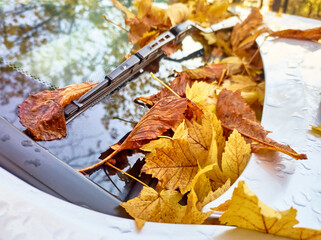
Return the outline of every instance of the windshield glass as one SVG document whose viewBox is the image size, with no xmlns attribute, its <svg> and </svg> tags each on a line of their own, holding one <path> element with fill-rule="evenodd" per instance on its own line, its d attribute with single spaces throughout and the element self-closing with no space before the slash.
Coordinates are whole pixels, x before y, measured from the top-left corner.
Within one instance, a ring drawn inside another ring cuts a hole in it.
<svg viewBox="0 0 321 240">
<path fill-rule="evenodd" d="M 25 129 L 19 122 L 17 115 L 17 106 L 25 100 L 28 96 L 49 88 L 55 88 L 87 81 L 101 82 L 106 74 L 113 70 L 125 59 L 125 55 L 131 52 L 132 45 L 128 39 L 128 33 L 120 28 L 104 20 L 103 16 L 126 28 L 123 14 L 114 7 L 111 1 L 66 1 L 21 1 L 13 4 L 4 2 L 0 9 L 1 32 L 0 39 L 1 64 L 0 81 L 0 114 L 21 130 Z M 60 140 L 47 142 L 38 142 L 56 156 L 67 163 L 75 169 L 89 166 L 99 161 L 99 155 L 130 131 L 148 109 L 134 103 L 135 98 L 142 95 L 147 96 L 155 93 L 162 88 L 160 84 L 151 79 L 150 75 L 146 73 L 91 108 L 67 125 L 67 137 Z M 128 179 L 120 173 L 111 177 L 121 192 L 114 187 L 103 171 L 99 171 L 91 176 L 93 180 L 122 199 L 127 195 L 126 185 Z M 172 74 L 174 69 L 179 71 L 185 68 L 196 67 L 202 65 L 201 57 L 177 63 L 166 60 L 161 60 L 159 72 L 157 76 L 166 82 L 172 79 L 167 77 Z M 193 42 L 188 36 L 183 43 L 183 50 L 179 50 L 174 57 L 181 58 L 197 50 L 202 48 L 201 44 Z M 137 160 L 136 155 L 124 170 L 129 170 Z M 131 1 L 119 1 L 124 5 L 131 8 Z M 160 6 L 166 6 L 166 1 L 155 1 Z"/>
</svg>

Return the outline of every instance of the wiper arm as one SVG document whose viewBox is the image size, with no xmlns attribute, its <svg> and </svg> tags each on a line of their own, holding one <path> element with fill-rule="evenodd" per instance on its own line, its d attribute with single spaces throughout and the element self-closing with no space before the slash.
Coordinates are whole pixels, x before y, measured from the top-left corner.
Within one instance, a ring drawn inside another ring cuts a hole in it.
<svg viewBox="0 0 321 240">
<path fill-rule="evenodd" d="M 233 27 L 240 20 L 235 16 L 222 21 L 207 28 L 203 28 L 190 21 L 186 21 L 173 27 L 170 30 L 163 33 L 154 40 L 142 48 L 128 59 L 121 64 L 114 70 L 105 76 L 104 80 L 88 92 L 78 99 L 71 102 L 64 110 L 66 123 L 68 123 L 83 112 L 100 101 L 105 97 L 111 94 L 142 73 L 144 68 L 153 61 L 163 56 L 164 54 L 162 47 L 169 43 L 179 44 L 182 40 L 194 30 L 197 29 L 203 32 L 208 33 L 223 29 Z"/>
</svg>

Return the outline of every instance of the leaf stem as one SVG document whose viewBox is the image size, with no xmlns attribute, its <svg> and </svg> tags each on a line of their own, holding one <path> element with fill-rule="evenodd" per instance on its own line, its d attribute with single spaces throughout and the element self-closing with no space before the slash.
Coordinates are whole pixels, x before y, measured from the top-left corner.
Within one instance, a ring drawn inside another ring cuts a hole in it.
<svg viewBox="0 0 321 240">
<path fill-rule="evenodd" d="M 107 165 L 115 169 L 115 170 L 119 171 L 124 174 L 135 180 L 140 183 L 144 186 L 148 188 L 149 188 L 149 186 L 143 182 L 133 176 L 122 170 L 118 168 L 109 162 L 106 162 L 106 166 Z"/>
<path fill-rule="evenodd" d="M 150 73 L 151 77 L 159 82 L 165 87 L 169 90 L 176 96 L 180 98 L 180 96 L 166 84 L 155 76 L 151 71 Z"/>
<path fill-rule="evenodd" d="M 103 16 L 106 21 L 113 24 L 114 25 L 127 32 L 128 34 L 129 31 L 120 25 L 116 23 L 111 20 L 110 20 L 105 16 Z"/>
</svg>

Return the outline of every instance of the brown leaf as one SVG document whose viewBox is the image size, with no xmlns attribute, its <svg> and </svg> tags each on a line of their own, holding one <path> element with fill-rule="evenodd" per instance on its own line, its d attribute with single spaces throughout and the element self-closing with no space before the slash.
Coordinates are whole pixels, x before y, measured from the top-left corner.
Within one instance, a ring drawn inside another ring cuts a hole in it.
<svg viewBox="0 0 321 240">
<path fill-rule="evenodd" d="M 21 124 L 26 127 L 31 135 L 34 136 L 35 140 L 50 140 L 59 139 L 66 136 L 66 124 L 64 114 L 64 107 L 68 105 L 72 101 L 78 98 L 94 87 L 98 83 L 85 83 L 72 85 L 54 90 L 50 91 L 48 90 L 29 96 L 23 103 L 18 106 L 19 116 Z"/>
<path fill-rule="evenodd" d="M 166 131 L 179 125 L 183 118 L 187 116 L 199 115 L 201 111 L 187 99 L 172 96 L 163 98 L 154 105 L 142 118 L 128 136 L 122 144 L 111 154 L 101 161 L 89 167 L 78 170 L 85 174 L 90 173 L 98 169 L 107 162 L 114 164 L 115 162 L 114 156 L 123 150 L 128 149 L 138 149 L 151 140 L 155 139 L 161 135 Z"/>
<path fill-rule="evenodd" d="M 212 82 L 220 79 L 222 74 L 224 70 L 227 70 L 226 66 L 221 64 L 211 64 L 206 66 L 195 69 L 189 69 L 185 70 L 180 73 L 178 73 L 179 75 L 183 74 L 187 74 L 192 80 L 203 80 L 208 82 Z"/>
<path fill-rule="evenodd" d="M 188 107 L 188 101 L 187 99 L 170 96 L 162 99 L 155 104 L 141 119 L 121 146 L 120 149 L 138 149 L 151 139 L 155 139 L 167 130 L 172 128 L 180 123 L 183 119 L 186 111 Z"/>
<path fill-rule="evenodd" d="M 127 9 L 117 2 L 118 1 L 113 0 L 115 6 L 125 13 L 127 17 L 125 21 L 126 25 L 130 26 L 129 36 L 129 40 L 140 48 L 156 38 L 159 34 L 171 28 L 171 27 L 188 19 L 189 15 L 190 15 L 189 10 L 185 4 L 178 3 L 176 4 L 170 5 L 168 9 L 164 9 L 156 6 L 152 4 L 153 0 L 142 0 L 136 1 L 137 11 L 137 16 L 130 14 Z"/>
<path fill-rule="evenodd" d="M 262 25 L 263 21 L 263 17 L 260 12 L 258 8 L 253 8 L 251 12 L 247 18 L 241 23 L 236 25 L 233 29 L 231 36 L 231 43 L 234 51 L 238 48 L 241 42 L 252 34 L 252 32 Z"/>
<path fill-rule="evenodd" d="M 316 27 L 318 28 L 308 29 L 306 30 L 290 29 L 279 31 L 274 32 L 269 35 L 270 37 L 287 38 L 295 39 L 300 40 L 317 41 L 321 39 L 321 27 Z"/>
<path fill-rule="evenodd" d="M 170 88 L 176 92 L 179 96 L 184 97 L 185 97 L 186 85 L 188 84 L 190 87 L 192 84 L 192 80 L 186 75 L 186 73 L 175 78 L 170 85 Z M 162 90 L 156 94 L 146 97 L 137 97 L 136 100 L 139 100 L 151 106 L 152 106 L 161 99 L 168 96 L 174 96 L 174 95 L 171 91 L 164 87 L 164 88 L 160 89 Z"/>
<path fill-rule="evenodd" d="M 207 66 L 195 69 L 191 69 L 185 70 L 181 72 L 176 72 L 178 75 L 172 82 L 169 87 L 176 92 L 180 97 L 185 97 L 186 89 L 187 84 L 191 87 L 193 84 L 193 82 L 198 80 L 201 81 L 212 82 L 220 79 L 222 74 L 224 70 L 228 70 L 226 66 L 222 64 L 211 64 Z M 161 91 L 156 94 L 146 97 L 139 97 L 135 100 L 139 100 L 151 106 L 153 105 L 162 98 L 169 96 L 173 96 L 173 93 L 164 87 Z"/>
<path fill-rule="evenodd" d="M 271 139 L 267 137 L 268 132 L 257 122 L 254 111 L 249 107 L 245 101 L 241 96 L 241 92 L 242 91 L 238 90 L 234 92 L 224 89 L 219 93 L 216 109 L 217 116 L 220 121 L 221 119 L 222 126 L 226 129 L 230 130 L 237 129 L 240 134 L 247 138 L 250 142 L 254 141 L 266 148 L 279 151 L 289 155 L 296 159 L 305 159 L 308 157 L 304 154 L 299 154 L 293 150 L 290 146 L 286 145 L 280 144 Z"/>
</svg>

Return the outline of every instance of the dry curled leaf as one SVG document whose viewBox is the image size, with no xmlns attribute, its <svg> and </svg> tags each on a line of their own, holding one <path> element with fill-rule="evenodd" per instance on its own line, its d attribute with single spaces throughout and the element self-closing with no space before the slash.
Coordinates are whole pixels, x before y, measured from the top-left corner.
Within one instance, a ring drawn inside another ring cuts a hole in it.
<svg viewBox="0 0 321 240">
<path fill-rule="evenodd" d="M 308 29 L 306 30 L 290 29 L 280 31 L 276 31 L 270 34 L 269 36 L 273 37 L 284 38 L 289 38 L 299 40 L 317 41 L 321 40 L 321 27 L 316 27 L 318 28 Z"/>
<path fill-rule="evenodd" d="M 311 240 L 315 239 L 316 240 L 321 238 L 321 230 L 317 230 L 297 227 L 293 227 L 299 222 L 296 219 L 296 210 L 292 206 L 289 210 L 279 211 L 275 210 L 262 202 L 258 198 L 247 186 L 244 181 L 240 181 L 237 188 L 235 188 L 228 208 L 219 219 L 221 223 L 225 224 L 249 229 L 280 236 L 303 240 Z"/>
<path fill-rule="evenodd" d="M 262 147 L 282 152 L 296 159 L 305 159 L 308 157 L 304 154 L 299 154 L 293 150 L 290 146 L 277 143 L 277 142 L 267 137 L 268 132 L 257 122 L 254 111 L 249 107 L 245 101 L 241 96 L 241 92 L 242 91 L 238 90 L 234 92 L 224 89 L 219 94 L 216 108 L 217 118 L 222 121 L 222 126 L 226 129 L 230 130 L 237 129 L 239 133 L 246 137 L 250 142 L 254 141 L 261 145 Z"/>
<path fill-rule="evenodd" d="M 263 17 L 258 8 L 253 8 L 251 12 L 247 18 L 241 23 L 236 24 L 234 28 L 233 29 L 231 36 L 231 42 L 233 49 L 233 51 L 236 51 L 243 40 L 244 40 L 252 34 L 258 27 L 262 25 L 263 21 Z"/>
<path fill-rule="evenodd" d="M 64 107 L 68 105 L 72 101 L 78 98 L 94 87 L 98 83 L 85 83 L 72 85 L 66 87 L 53 90 L 52 91 L 48 90 L 35 94 L 31 95 L 22 103 L 18 107 L 19 116 L 21 124 L 27 127 L 29 133 L 33 136 L 35 140 L 50 140 L 59 139 L 66 136 L 66 123 L 64 113 Z"/>
</svg>

